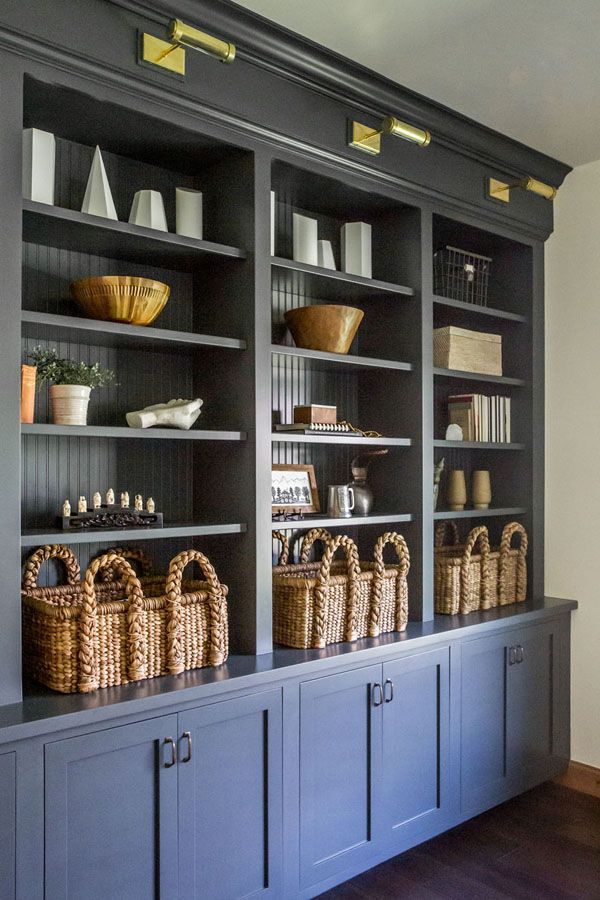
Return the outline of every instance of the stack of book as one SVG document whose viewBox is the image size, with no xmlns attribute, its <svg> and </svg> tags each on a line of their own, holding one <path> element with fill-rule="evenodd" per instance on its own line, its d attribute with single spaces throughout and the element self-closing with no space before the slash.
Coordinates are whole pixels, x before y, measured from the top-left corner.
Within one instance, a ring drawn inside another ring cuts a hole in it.
<svg viewBox="0 0 600 900">
<path fill-rule="evenodd" d="M 463 441 L 473 441 L 507 443 L 511 443 L 511 397 L 491 396 L 476 394 L 462 394 L 448 397 L 448 407 L 449 423 L 459 425 L 463 432 Z"/>
</svg>

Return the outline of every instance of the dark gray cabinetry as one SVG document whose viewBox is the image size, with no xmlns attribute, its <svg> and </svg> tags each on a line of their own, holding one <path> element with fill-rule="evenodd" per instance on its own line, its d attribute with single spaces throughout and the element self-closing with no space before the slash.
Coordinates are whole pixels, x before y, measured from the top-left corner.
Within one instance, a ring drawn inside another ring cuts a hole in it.
<svg viewBox="0 0 600 900">
<path fill-rule="evenodd" d="M 12 752 L 0 754 L 0 897 L 6 900 L 15 897 L 16 843 L 16 754 Z"/>
</svg>

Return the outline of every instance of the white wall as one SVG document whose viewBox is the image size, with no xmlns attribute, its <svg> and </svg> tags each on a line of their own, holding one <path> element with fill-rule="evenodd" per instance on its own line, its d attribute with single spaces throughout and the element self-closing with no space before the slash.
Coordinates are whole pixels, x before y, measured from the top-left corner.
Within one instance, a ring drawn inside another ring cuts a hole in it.
<svg viewBox="0 0 600 900">
<path fill-rule="evenodd" d="M 546 247 L 546 595 L 574 598 L 580 604 L 572 619 L 572 759 L 600 768 L 600 161 L 577 167 L 567 178 L 555 200 L 555 230 Z"/>
</svg>

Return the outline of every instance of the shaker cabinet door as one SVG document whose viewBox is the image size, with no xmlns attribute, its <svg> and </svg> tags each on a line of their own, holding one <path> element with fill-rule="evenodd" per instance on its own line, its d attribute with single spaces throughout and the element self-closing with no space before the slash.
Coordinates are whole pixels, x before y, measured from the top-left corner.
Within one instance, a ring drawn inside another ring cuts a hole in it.
<svg viewBox="0 0 600 900">
<path fill-rule="evenodd" d="M 0 809 L 2 813 L 0 817 L 0 897 L 4 900 L 10 900 L 15 897 L 16 823 L 16 756 L 13 751 L 0 755 Z"/>
<path fill-rule="evenodd" d="M 176 739 L 177 716 L 171 715 L 51 743 L 45 746 L 45 877 L 46 897 L 56 900 L 174 900 L 178 897 L 177 874 L 177 769 L 174 752 L 175 744 L 165 743 L 165 738 Z"/>
</svg>

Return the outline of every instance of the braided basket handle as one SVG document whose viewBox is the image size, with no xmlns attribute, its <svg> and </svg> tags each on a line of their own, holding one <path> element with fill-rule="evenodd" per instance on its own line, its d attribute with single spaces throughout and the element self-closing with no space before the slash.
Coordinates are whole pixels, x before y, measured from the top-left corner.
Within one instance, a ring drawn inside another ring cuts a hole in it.
<svg viewBox="0 0 600 900">
<path fill-rule="evenodd" d="M 128 547 L 114 547 L 104 551 L 99 554 L 111 552 L 116 554 L 125 559 L 140 563 L 141 576 L 146 577 L 152 573 L 153 567 L 153 562 L 145 551 L 141 549 Z M 107 582 L 115 580 L 115 572 L 109 567 L 104 567 L 98 574 L 99 580 Z"/>
<path fill-rule="evenodd" d="M 209 559 L 199 551 L 191 549 L 180 553 L 171 560 L 166 583 L 166 589 L 168 616 L 167 627 L 167 667 L 170 674 L 178 674 L 184 670 L 184 664 L 181 637 L 181 592 L 183 571 L 189 563 L 196 561 L 200 567 L 207 585 L 209 617 L 209 665 L 216 666 L 225 662 L 225 633 L 223 625 L 223 606 L 225 602 L 225 592 Z"/>
<path fill-rule="evenodd" d="M 326 646 L 326 639 L 325 635 L 328 610 L 329 583 L 331 566 L 335 553 L 341 548 L 344 552 L 347 563 L 348 591 L 345 630 L 345 640 L 352 641 L 356 639 L 357 635 L 355 619 L 355 612 L 357 592 L 357 578 L 360 573 L 359 557 L 356 545 L 349 537 L 342 535 L 327 539 L 326 548 L 320 563 L 315 590 L 315 601 L 313 633 L 313 647 L 322 648 Z M 326 539 L 319 536 L 322 541 Z"/>
<path fill-rule="evenodd" d="M 279 566 L 287 564 L 289 559 L 289 538 L 282 532 L 277 530 L 272 532 L 273 540 L 279 541 L 281 545 L 281 549 L 279 555 L 277 565 Z"/>
<path fill-rule="evenodd" d="M 375 563 L 369 609 L 369 637 L 377 637 L 380 633 L 379 624 L 383 583 L 385 571 L 385 565 L 383 559 L 383 552 L 386 545 L 391 543 L 395 548 L 399 563 L 399 576 L 396 582 L 395 631 L 399 629 L 403 585 L 410 567 L 410 554 L 405 540 L 402 535 L 395 532 L 387 532 L 380 536 L 376 543 L 374 550 L 374 557 Z"/>
<path fill-rule="evenodd" d="M 469 569 L 472 554 L 478 544 L 481 545 L 480 603 L 479 608 L 484 609 L 490 608 L 491 603 L 489 593 L 489 558 L 490 548 L 488 530 L 485 526 L 478 526 L 469 533 L 461 563 L 461 569 L 460 576 L 461 588 L 460 592 L 461 596 L 460 610 L 461 614 L 469 610 L 464 609 L 469 591 Z"/>
<path fill-rule="evenodd" d="M 303 536 L 300 557 L 300 563 L 307 563 L 310 551 L 314 543 L 318 540 L 321 540 L 326 548 L 328 544 L 333 539 L 331 534 L 328 530 L 320 528 L 312 528 Z"/>
<path fill-rule="evenodd" d="M 459 534 L 457 524 L 452 520 L 438 522 L 435 529 L 434 547 L 439 548 L 445 546 L 447 528 L 450 528 L 452 535 L 452 544 L 449 546 L 457 546 L 460 542 Z"/>
<path fill-rule="evenodd" d="M 117 568 L 120 572 L 127 601 L 127 675 L 129 680 L 134 681 L 146 678 L 146 645 L 142 623 L 143 595 L 141 585 L 131 565 L 121 556 L 109 551 L 91 562 L 86 572 L 82 587 L 82 601 L 78 632 L 78 650 L 79 670 L 78 691 L 89 692 L 99 687 L 99 672 L 97 650 L 98 611 L 95 587 L 95 578 L 99 571 L 106 567 Z"/>
<path fill-rule="evenodd" d="M 53 558 L 62 560 L 66 572 L 67 584 L 71 586 L 77 585 L 80 580 L 80 569 L 78 561 L 70 549 L 64 545 L 44 545 L 31 554 L 25 564 L 25 570 L 23 576 L 22 587 L 25 592 L 38 588 L 37 582 L 41 565 L 48 560 Z"/>
<path fill-rule="evenodd" d="M 525 529 L 519 522 L 511 522 L 504 527 L 501 538 L 498 577 L 498 587 L 499 601 L 502 606 L 507 602 L 506 593 L 506 582 L 507 576 L 508 554 L 511 544 L 514 534 L 519 534 L 519 553 L 517 562 L 516 583 L 516 601 L 521 602 L 525 600 L 527 587 L 527 572 L 526 559 L 528 544 L 528 537 Z"/>
</svg>

